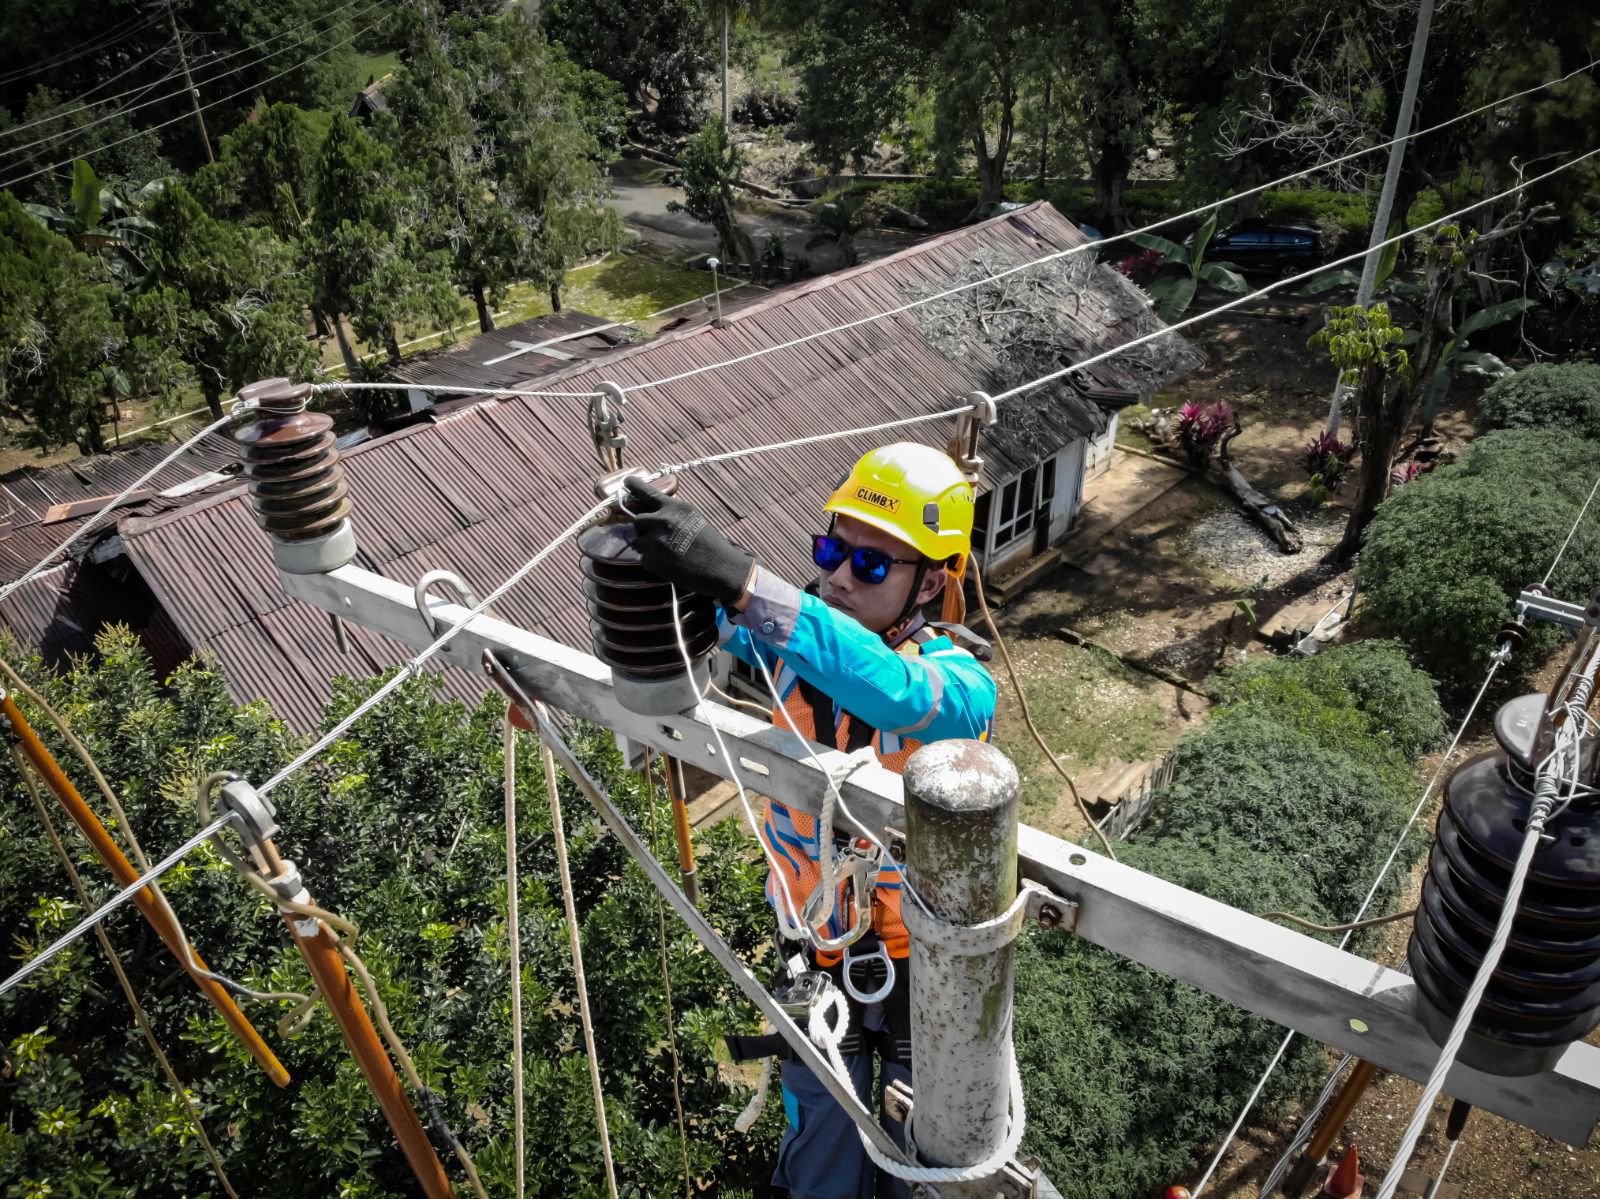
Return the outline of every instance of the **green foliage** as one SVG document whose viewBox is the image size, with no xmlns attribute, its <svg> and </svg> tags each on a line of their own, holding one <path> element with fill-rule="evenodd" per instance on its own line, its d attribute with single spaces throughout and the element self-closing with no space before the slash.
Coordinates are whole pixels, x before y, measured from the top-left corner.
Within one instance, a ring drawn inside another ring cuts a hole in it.
<svg viewBox="0 0 1600 1199">
<path fill-rule="evenodd" d="M 1443 720 L 1426 678 L 1391 644 L 1365 643 L 1303 660 L 1268 661 L 1228 672 L 1211 720 L 1177 747 L 1172 781 L 1157 797 L 1156 819 L 1119 855 L 1128 864 L 1245 911 L 1289 911 L 1321 924 L 1351 918 L 1406 819 L 1414 783 L 1405 760 L 1436 741 Z M 1026 1148 L 1041 1155 L 1048 1173 L 1068 1199 L 1144 1194 L 1181 1176 L 1199 1150 L 1213 1142 L 1246 1100 L 1283 1037 L 1279 1027 L 1083 941 L 1044 934 L 1025 937 L 1019 947 L 1016 1042 L 1028 1087 L 1030 1125 Z M 1301 1040 L 1275 1074 L 1262 1100 L 1268 1117 L 1321 1078 L 1321 1049 Z M 1375 902 L 1383 911 L 1421 847 L 1414 837 Z"/>
<path fill-rule="evenodd" d="M 398 1028 L 449 1120 L 476 1158 L 492 1196 L 510 1194 L 512 1163 L 500 703 L 470 711 L 438 699 L 434 680 L 403 686 L 315 764 L 276 792 L 284 853 L 299 862 L 317 899 L 361 925 L 360 947 Z M 174 1098 L 167 1093 L 93 940 L 84 940 L 3 1003 L 10 1036 L 0 1090 L 10 1120 L 0 1139 L 0 1190 L 23 1195 L 30 1179 L 68 1193 L 187 1197 L 219 1193 Z M 266 1033 L 294 1077 L 287 1089 L 273 1088 L 191 987 L 172 982 L 172 960 L 126 910 L 107 924 L 164 1044 L 197 1101 L 239 1192 L 389 1197 L 414 1193 L 415 1186 L 330 1018 L 320 1013 L 298 1040 Z M 201 774 L 225 766 L 260 781 L 290 758 L 298 741 L 259 704 L 235 709 L 216 674 L 191 663 L 161 687 L 131 634 L 108 630 L 96 656 L 55 678 L 26 667 L 101 760 L 151 851 L 183 840 L 195 827 L 192 787 Z M 583 816 L 586 801 L 564 781 L 562 787 L 613 1139 L 623 1193 L 667 1196 L 682 1186 L 659 965 L 654 891 L 614 841 Z M 525 740 L 518 771 L 530 1194 L 589 1196 L 604 1194 L 539 757 Z M 721 1194 L 753 1187 L 769 1165 L 782 1115 L 777 1103 L 750 1139 L 731 1129 L 746 1096 L 720 1082 L 715 1057 L 722 1034 L 756 1027 L 730 981 L 675 920 L 667 930 L 693 1175 Z M 280 920 L 206 848 L 169 875 L 165 890 L 213 967 L 260 988 L 304 989 L 309 980 Z M 21 954 L 54 938 L 79 914 L 13 771 L 0 784 L 0 908 Z M 731 823 L 698 836 L 705 911 L 740 953 L 756 962 L 771 935 L 758 860 Z M 624 770 L 607 732 L 581 728 L 572 743 L 644 835 L 659 838 L 670 857 L 671 811 L 659 789 L 652 804 L 638 777 Z M 330 723 L 371 691 L 375 683 L 342 683 L 327 715 Z M 92 794 L 69 750 L 30 712 L 70 774 Z M 80 863 L 98 901 L 111 890 L 98 865 Z M 250 1005 L 256 1024 L 272 1029 L 272 1005 Z"/>
<path fill-rule="evenodd" d="M 103 368 L 116 360 L 124 335 L 113 310 L 119 293 L 98 258 L 79 253 L 67 239 L 49 231 L 9 193 L 0 193 L 0 347 L 0 405 L 29 422 L 37 445 L 46 450 L 74 441 L 87 449 L 104 448 L 100 428 L 104 413 Z"/>
<path fill-rule="evenodd" d="M 1254 656 L 1226 671 L 1213 681 L 1212 692 L 1217 701 L 1230 706 L 1244 705 L 1279 720 L 1332 749 L 1367 743 L 1383 745 L 1390 756 L 1407 764 L 1437 745 L 1444 733 L 1444 718 L 1432 679 L 1411 662 L 1403 647 L 1395 641 L 1375 639 L 1330 647 L 1306 659 Z"/>
<path fill-rule="evenodd" d="M 196 384 L 217 416 L 221 415 L 221 396 L 253 380 L 274 375 L 305 375 L 315 363 L 315 351 L 305 340 L 302 316 L 306 296 L 290 248 L 266 231 L 238 226 L 210 216 L 183 183 L 173 181 L 144 209 L 152 224 L 147 244 L 150 273 L 127 307 L 130 373 L 141 381 L 144 389 L 171 392 Z"/>
<path fill-rule="evenodd" d="M 668 0 L 643 6 L 616 0 L 554 0 L 542 6 L 540 19 L 551 40 L 563 46 L 572 60 L 587 70 L 607 76 L 619 83 L 630 104 L 647 120 L 666 132 L 675 133 L 690 127 L 713 66 L 711 47 L 715 44 L 707 6 L 695 0 Z"/>
<path fill-rule="evenodd" d="M 1491 428 L 1544 428 L 1600 441 L 1600 364 L 1575 362 L 1568 364 L 1540 364 L 1529 367 L 1497 382 L 1485 391 L 1480 399 L 1480 408 L 1485 424 Z"/>
<path fill-rule="evenodd" d="M 1370 384 L 1375 377 L 1379 386 L 1392 374 L 1405 375 L 1409 369 L 1409 355 L 1402 345 L 1406 332 L 1390 318 L 1388 304 L 1380 303 L 1365 309 L 1355 306 L 1336 306 L 1328 308 L 1325 325 L 1311 336 L 1307 344 L 1314 348 L 1325 348 L 1348 386 L 1359 388 Z"/>
<path fill-rule="evenodd" d="M 887 210 L 888 203 L 883 193 L 873 189 L 848 189 L 831 198 L 822 198 L 811 205 L 814 232 L 807 242 L 807 250 L 830 242 L 838 247 L 845 265 L 855 265 L 858 260 L 855 244 L 855 235 L 878 224 Z M 777 263 L 781 269 L 782 253 L 780 240 Z"/>
<path fill-rule="evenodd" d="M 712 225 L 718 236 L 719 250 L 725 263 L 754 262 L 754 247 L 739 227 L 734 211 L 733 186 L 748 163 L 746 154 L 730 137 L 719 117 L 708 122 L 690 139 L 680 157 L 685 198 L 681 208 L 697 220 Z"/>
<path fill-rule="evenodd" d="M 1217 214 L 1212 213 L 1194 234 L 1191 245 L 1185 246 L 1151 234 L 1133 234 L 1128 240 L 1144 248 L 1158 251 L 1164 255 L 1163 264 L 1181 267 L 1185 273 L 1160 278 L 1145 289 L 1156 302 L 1158 314 L 1163 322 L 1171 323 L 1181 318 L 1191 305 L 1201 283 L 1225 292 L 1237 294 L 1248 290 L 1248 285 L 1231 264 L 1205 262 L 1206 249 L 1217 227 Z"/>
<path fill-rule="evenodd" d="M 1431 674 L 1458 684 L 1478 679 L 1519 589 L 1544 577 L 1600 469 L 1600 444 L 1552 430 L 1519 429 L 1492 432 L 1471 443 L 1461 463 L 1436 469 L 1386 499 L 1368 529 L 1357 571 L 1363 594 L 1363 619 L 1379 632 L 1399 638 Z M 1589 521 L 1581 523 L 1549 584 L 1556 595 L 1586 594 L 1600 570 L 1600 531 Z M 1512 662 L 1531 669 L 1564 633 L 1536 622 L 1529 629 L 1529 645 Z"/>
</svg>

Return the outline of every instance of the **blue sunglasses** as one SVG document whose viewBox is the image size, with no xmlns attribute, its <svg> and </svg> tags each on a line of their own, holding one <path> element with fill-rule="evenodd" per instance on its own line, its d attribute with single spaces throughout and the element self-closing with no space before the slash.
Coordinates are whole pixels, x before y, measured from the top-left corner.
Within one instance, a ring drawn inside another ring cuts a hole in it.
<svg viewBox="0 0 1600 1199">
<path fill-rule="evenodd" d="M 856 547 L 832 534 L 814 534 L 813 559 L 818 568 L 828 574 L 834 573 L 848 558 L 852 574 L 859 582 L 875 585 L 884 582 L 895 564 L 917 564 L 922 559 L 902 559 L 893 557 L 883 551 L 869 547 Z"/>
</svg>

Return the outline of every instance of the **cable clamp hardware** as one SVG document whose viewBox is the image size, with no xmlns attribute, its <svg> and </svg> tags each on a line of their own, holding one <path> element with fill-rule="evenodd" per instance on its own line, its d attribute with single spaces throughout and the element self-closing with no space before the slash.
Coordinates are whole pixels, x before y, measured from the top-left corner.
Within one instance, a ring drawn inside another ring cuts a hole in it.
<svg viewBox="0 0 1600 1199">
<path fill-rule="evenodd" d="M 1075 929 L 1078 910 L 1077 902 L 1064 899 L 1029 881 L 1024 881 L 1013 903 L 999 916 L 976 925 L 960 925 L 947 922 L 929 914 L 915 904 L 902 904 L 901 916 L 912 939 L 936 947 L 957 956 L 978 956 L 998 952 L 1012 942 L 1030 916 L 1044 927 Z"/>
</svg>

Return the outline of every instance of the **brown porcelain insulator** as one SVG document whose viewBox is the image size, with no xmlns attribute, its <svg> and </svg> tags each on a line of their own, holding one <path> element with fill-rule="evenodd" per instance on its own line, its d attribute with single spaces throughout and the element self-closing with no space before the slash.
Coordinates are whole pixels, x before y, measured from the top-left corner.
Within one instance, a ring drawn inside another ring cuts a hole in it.
<svg viewBox="0 0 1600 1199">
<path fill-rule="evenodd" d="M 606 525 L 588 529 L 579 539 L 585 595 L 590 610 L 593 645 L 596 655 L 616 672 L 638 680 L 659 680 L 684 674 L 684 661 L 674 629 L 671 586 L 644 569 L 632 544 L 632 525 Z M 711 599 L 695 595 L 679 595 L 678 624 L 691 659 L 699 660 L 713 651 L 717 644 L 716 609 Z"/>
<path fill-rule="evenodd" d="M 240 398 L 256 401 L 258 416 L 237 429 L 232 436 L 242 446 L 258 523 L 274 537 L 286 541 L 308 540 L 333 533 L 349 514 L 351 507 L 332 429 L 332 418 L 324 414 L 304 411 L 311 386 L 274 378 L 242 390 Z"/>
</svg>

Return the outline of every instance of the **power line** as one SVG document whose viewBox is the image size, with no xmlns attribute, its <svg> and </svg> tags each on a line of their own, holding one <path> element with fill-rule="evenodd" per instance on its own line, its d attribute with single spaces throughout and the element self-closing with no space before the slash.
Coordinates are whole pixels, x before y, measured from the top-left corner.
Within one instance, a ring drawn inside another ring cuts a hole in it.
<svg viewBox="0 0 1600 1199">
<path fill-rule="evenodd" d="M 165 53 L 168 48 L 164 43 L 154 51 L 126 67 L 116 74 L 95 84 L 79 95 L 65 100 L 45 114 L 21 124 L 8 126 L 0 130 L 0 139 L 59 119 L 81 105 L 109 103 L 122 96 L 140 92 L 146 92 L 161 82 L 141 84 L 111 96 L 91 101 L 89 96 Z"/>
<path fill-rule="evenodd" d="M 1435 132 L 1519 98 L 1550 88 L 1593 69 L 1600 60 L 1596 60 L 1564 76 L 1501 98 L 1401 138 L 1370 146 L 1176 215 L 1165 218 L 1139 228 L 1041 256 L 995 274 L 910 301 L 905 304 L 757 350 L 723 362 L 708 364 L 657 380 L 643 382 L 623 388 L 624 393 L 661 386 L 742 363 L 836 333 L 848 331 L 869 323 L 908 312 L 917 308 L 1051 262 L 1119 242 L 1211 211 L 1351 160 Z"/>
<path fill-rule="evenodd" d="M 162 458 L 159 462 L 137 478 L 107 504 L 95 513 L 68 538 L 51 550 L 23 575 L 0 590 L 0 602 L 37 575 L 53 559 L 67 550 L 103 521 L 105 516 L 117 508 L 131 495 L 142 487 L 170 464 L 193 446 L 231 421 L 241 409 L 236 406 L 228 415 L 204 427 Z"/>
<path fill-rule="evenodd" d="M 200 106 L 203 111 L 259 89 L 349 44 L 377 27 L 382 22 L 375 22 L 336 42 L 265 79 Z M 145 128 L 81 154 L 74 154 L 72 158 L 86 158 L 191 117 L 192 113 L 187 113 Z M 65 165 L 65 161 L 58 161 L 26 174 L 1 182 L 0 189 L 9 188 L 55 170 Z"/>
<path fill-rule="evenodd" d="M 9 126 L 0 130 L 0 138 L 58 119 L 77 103 L 89 104 L 88 95 L 134 69 L 130 67 L 112 78 L 95 85 L 79 96 L 65 102 L 51 113 L 20 125 Z M 296 23 L 285 30 L 262 41 L 219 55 L 211 55 L 201 65 L 205 70 L 244 54 L 261 49 L 309 25 L 318 17 Z M 140 84 L 115 94 L 91 101 L 96 105 L 107 104 L 136 93 L 147 93 L 155 88 L 180 76 L 182 71 L 174 70 L 154 81 Z M 323 15 L 331 17 L 351 7 L 361 0 L 348 0 L 341 7 Z M 141 63 L 166 51 L 168 46 L 164 45 Z"/>
<path fill-rule="evenodd" d="M 236 814 L 230 813 L 213 821 L 82 920 L 70 930 L 0 983 L 0 996 L 14 989 L 136 894 L 176 866 L 189 854 L 236 819 Z"/>
<path fill-rule="evenodd" d="M 331 729 L 257 789 L 264 797 L 330 746 L 362 717 L 405 682 L 419 673 L 422 666 L 481 615 L 494 602 L 529 574 L 562 544 L 612 505 L 608 498 L 593 505 L 473 607 L 464 620 L 450 628 L 402 666 L 395 675 Z M 944 418 L 973 409 L 971 404 L 891 422 L 712 455 L 682 463 L 662 466 L 659 473 L 672 473 L 695 469 L 702 466 L 803 445 L 849 438 Z M 995 397 L 996 401 L 1009 398 L 1125 350 L 1188 326 L 1254 298 L 1325 270 L 1326 266 L 1317 270 L 1271 284 L 1251 294 L 1140 338 L 1061 371 L 1054 372 Z M 1539 182 L 1600 154 L 1599 147 L 1566 162 L 1544 174 L 1518 184 L 1504 192 L 1487 198 L 1391 239 L 1396 242 L 1421 233 L 1436 225 L 1456 218 L 1478 207 L 1521 192 Z M 128 890 L 112 900 L 109 905 L 46 952 L 53 955 L 113 908 L 146 883 L 153 874 L 142 880 L 137 880 Z M 1407 833 L 1415 820 L 1466 727 L 1464 720 L 1462 726 L 1406 828 Z M 1358 917 L 1363 916 L 1384 876 L 1399 853 L 1401 843 L 1397 843 L 1378 879 L 1374 883 Z M 38 967 L 30 961 L 30 965 L 0 986 L 0 995 Z M 1468 720 L 1500 665 L 1497 660 L 1492 666 L 1468 714 Z M 1293 1037 L 1292 1033 L 1285 1041 L 1256 1091 L 1257 1096 Z M 1208 1179 L 1219 1161 L 1223 1150 L 1219 1151 L 1200 1186 Z M 1230 1143 L 1244 1117 L 1244 1111 L 1229 1136 Z M 178 858 L 172 858 L 157 870 L 169 868 Z M 191 840 L 190 848 L 199 843 L 200 838 Z M 1245 1112 L 1256 1099 L 1253 1095 Z M 1345 260 L 1340 260 L 1328 266 L 1336 266 Z M 1352 933 L 1347 933 L 1343 945 Z"/>
<path fill-rule="evenodd" d="M 6 85 L 15 81 L 52 70 L 105 48 L 155 21 L 154 16 L 132 16 L 86 43 L 80 43 L 76 50 L 64 51 L 48 59 L 23 69 L 0 76 L 0 85 Z"/>
<path fill-rule="evenodd" d="M 317 40 L 329 31 L 331 25 L 314 32 L 298 41 L 214 75 L 188 83 L 174 91 L 115 110 L 87 123 L 57 133 L 49 134 L 25 144 L 6 148 L 3 153 L 16 155 L 38 146 L 56 143 L 108 122 L 151 106 L 165 103 L 194 92 L 219 80 L 249 70 L 283 54 Z M 236 51 L 234 55 L 261 48 L 280 38 L 291 35 L 295 30 L 291 29 L 246 50 Z M 185 71 L 181 68 L 153 84 L 145 85 L 145 91 L 184 75 Z M 359 16 L 365 17 L 381 4 L 375 2 L 366 4 Z M 335 16 L 360 0 L 351 0 L 328 16 Z"/>
</svg>

